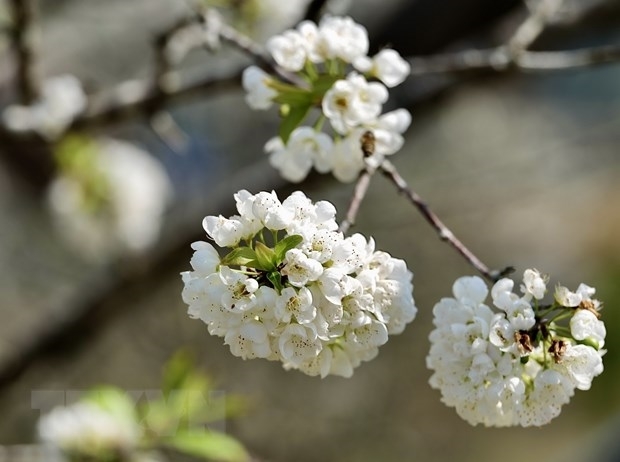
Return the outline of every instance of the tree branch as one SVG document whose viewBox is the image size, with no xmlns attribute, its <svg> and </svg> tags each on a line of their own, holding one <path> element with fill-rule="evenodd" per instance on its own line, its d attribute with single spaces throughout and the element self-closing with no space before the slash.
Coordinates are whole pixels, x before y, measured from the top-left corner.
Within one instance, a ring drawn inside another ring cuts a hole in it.
<svg viewBox="0 0 620 462">
<path fill-rule="evenodd" d="M 36 63 L 38 56 L 37 43 L 38 41 L 36 23 L 37 10 L 35 0 L 11 0 L 10 5 L 12 17 L 11 37 L 16 61 L 16 79 L 17 91 L 20 103 L 26 105 L 36 101 L 39 95 L 40 87 Z"/>
<path fill-rule="evenodd" d="M 356 183 L 349 207 L 347 211 L 346 217 L 339 226 L 339 231 L 346 234 L 351 226 L 355 224 L 356 218 L 360 207 L 365 197 L 372 177 L 376 171 L 376 167 L 370 164 L 368 160 L 374 153 L 375 147 L 374 143 L 375 139 L 373 132 L 367 131 L 361 136 L 361 147 L 365 160 L 365 168 L 360 174 Z"/>
<path fill-rule="evenodd" d="M 163 88 L 150 79 L 124 82 L 112 90 L 91 97 L 86 111 L 75 119 L 70 128 L 75 130 L 118 122 L 137 115 L 151 114 L 169 104 L 185 101 L 231 89 L 236 89 L 240 87 L 243 68 L 237 69 L 188 82 L 180 82 L 180 75 L 174 71 L 166 75 L 166 80 L 170 83 Z"/>
<path fill-rule="evenodd" d="M 441 240 L 450 244 L 462 257 L 488 280 L 491 282 L 495 282 L 504 276 L 514 271 L 513 267 L 507 267 L 499 271 L 491 269 L 485 264 L 455 236 L 453 232 L 448 228 L 430 208 L 426 202 L 408 185 L 391 162 L 384 160 L 379 168 L 384 175 L 392 182 L 399 192 L 403 194 L 437 232 Z"/>
<path fill-rule="evenodd" d="M 543 32 L 548 24 L 561 8 L 564 0 L 542 0 L 538 5 L 522 23 L 504 45 L 488 49 L 470 49 L 457 52 L 420 57 L 413 57 L 408 60 L 411 66 L 411 76 L 421 76 L 431 74 L 456 73 L 479 71 L 492 71 L 501 72 L 514 70 L 525 71 L 544 71 L 561 70 L 606 64 L 620 61 L 620 44 L 614 44 L 581 49 L 561 51 L 533 51 L 527 50 Z"/>
</svg>

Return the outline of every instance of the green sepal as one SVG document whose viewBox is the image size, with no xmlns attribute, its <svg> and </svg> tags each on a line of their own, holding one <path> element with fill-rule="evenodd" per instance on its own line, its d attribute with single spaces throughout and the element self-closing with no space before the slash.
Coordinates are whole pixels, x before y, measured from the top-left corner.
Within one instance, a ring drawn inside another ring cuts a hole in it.
<svg viewBox="0 0 620 462">
<path fill-rule="evenodd" d="M 230 462 L 244 462 L 250 459 L 248 454 L 242 444 L 232 437 L 221 432 L 209 431 L 190 430 L 188 431 L 180 431 L 165 441 L 165 445 L 182 453 L 188 455 L 204 460 Z"/>
<path fill-rule="evenodd" d="M 283 261 L 287 251 L 293 249 L 303 241 L 303 237 L 299 235 L 290 235 L 280 241 L 275 245 L 274 250 L 276 258 L 278 263 Z"/>
<path fill-rule="evenodd" d="M 267 274 L 267 279 L 271 282 L 273 286 L 277 291 L 280 294 L 283 289 L 285 287 L 283 287 L 281 274 L 277 271 L 273 271 Z"/>
<path fill-rule="evenodd" d="M 590 337 L 589 337 L 580 341 L 579 343 L 584 345 L 589 346 L 593 348 L 598 351 L 600 348 L 599 342 L 598 342 L 594 339 Z"/>
<path fill-rule="evenodd" d="M 221 264 L 227 266 L 252 266 L 250 262 L 257 260 L 257 255 L 255 251 L 249 247 L 239 247 L 233 250 L 222 259 Z"/>
<path fill-rule="evenodd" d="M 304 104 L 291 106 L 289 112 L 282 120 L 280 125 L 279 134 L 283 142 L 286 144 L 291 134 L 303 121 L 306 117 L 312 105 L 312 101 L 308 99 Z"/>
<path fill-rule="evenodd" d="M 520 358 L 520 363 L 523 364 L 527 364 L 529 361 L 530 357 L 528 356 L 524 356 Z"/>
</svg>

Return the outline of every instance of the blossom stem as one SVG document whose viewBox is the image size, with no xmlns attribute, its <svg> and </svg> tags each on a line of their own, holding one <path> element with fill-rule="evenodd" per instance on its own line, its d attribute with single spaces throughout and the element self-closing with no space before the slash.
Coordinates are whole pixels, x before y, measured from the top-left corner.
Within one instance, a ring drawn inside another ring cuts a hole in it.
<svg viewBox="0 0 620 462">
<path fill-rule="evenodd" d="M 343 220 L 339 227 L 339 231 L 345 234 L 347 233 L 351 226 L 355 224 L 356 218 L 360 207 L 366 195 L 370 182 L 371 177 L 375 174 L 375 170 L 368 167 L 360 173 L 356 184 L 354 190 L 346 216 L 345 220 Z"/>
<path fill-rule="evenodd" d="M 440 239 L 449 243 L 462 257 L 488 280 L 494 283 L 503 277 L 513 272 L 515 268 L 508 266 L 501 270 L 492 270 L 485 264 L 455 236 L 453 232 L 448 228 L 430 208 L 426 202 L 408 185 L 391 162 L 384 160 L 380 167 L 382 173 L 393 183 L 400 193 L 404 194 L 411 203 L 421 214 L 424 218 L 437 232 Z"/>
</svg>

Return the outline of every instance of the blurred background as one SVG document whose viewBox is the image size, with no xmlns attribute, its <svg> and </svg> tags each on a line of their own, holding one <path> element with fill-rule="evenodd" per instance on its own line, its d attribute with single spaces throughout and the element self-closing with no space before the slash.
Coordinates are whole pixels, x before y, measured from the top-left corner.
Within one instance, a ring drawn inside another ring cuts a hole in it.
<svg viewBox="0 0 620 462">
<path fill-rule="evenodd" d="M 227 45 L 214 54 L 197 48 L 177 65 L 180 88 L 195 88 L 178 98 L 157 99 L 126 112 L 112 110 L 112 99 L 82 101 L 80 84 L 87 95 L 121 95 L 124 103 L 143 98 L 156 68 L 155 44 L 162 33 L 191 14 L 186 0 L 38 0 L 39 49 L 33 61 L 33 78 L 65 77 L 46 87 L 50 104 L 25 113 L 29 96 L 17 83 L 20 72 L 10 31 L 12 0 L 0 1 L 0 101 L 5 109 L 0 134 L 0 443 L 21 444 L 34 441 L 38 411 L 31 408 L 33 390 L 81 390 L 106 382 L 130 390 L 159 388 L 162 365 L 179 348 L 190 347 L 224 392 L 247 394 L 253 405 L 245 417 L 225 423 L 227 431 L 239 438 L 259 461 L 474 461 L 483 460 L 620 461 L 620 365 L 616 332 L 620 326 L 620 63 L 549 72 L 483 68 L 464 72 L 415 75 L 394 92 L 390 106 L 408 108 L 414 116 L 405 147 L 392 159 L 404 177 L 466 245 L 493 268 L 537 268 L 573 290 L 581 281 L 597 288 L 608 332 L 605 374 L 595 379 L 590 393 L 579 392 L 551 424 L 539 429 L 488 429 L 470 426 L 440 402 L 439 392 L 430 388 L 425 361 L 434 303 L 450 293 L 454 279 L 474 272 L 381 176 L 374 177 L 354 230 L 376 238 L 377 247 L 406 260 L 413 273 L 418 317 L 401 335 L 391 338 L 374 361 L 362 365 L 351 379 L 319 379 L 284 371 L 278 363 L 234 358 L 220 338 L 210 337 L 204 324 L 187 317 L 179 272 L 189 269 L 190 243 L 205 237 L 200 223 L 205 214 L 234 214 L 233 192 L 275 189 L 281 197 L 302 188 L 311 199 L 333 201 L 342 219 L 354 188 L 325 175 L 313 175 L 301 186 L 286 184 L 269 165 L 261 146 L 277 132 L 277 112 L 252 112 L 245 104 L 236 73 L 251 61 Z M 510 0 L 332 1 L 322 7 L 337 14 L 346 13 L 368 28 L 374 49 L 389 45 L 409 57 L 475 48 L 485 49 L 503 45 L 538 2 Z M 530 49 L 567 50 L 620 43 L 620 1 L 611 0 L 567 0 Z M 292 25 L 322 4 L 316 1 L 264 2 L 249 16 L 227 15 L 231 22 L 260 41 Z M 230 75 L 228 84 L 214 87 L 199 82 Z M 38 117 L 42 128 L 32 135 L 31 122 Z"/>
</svg>

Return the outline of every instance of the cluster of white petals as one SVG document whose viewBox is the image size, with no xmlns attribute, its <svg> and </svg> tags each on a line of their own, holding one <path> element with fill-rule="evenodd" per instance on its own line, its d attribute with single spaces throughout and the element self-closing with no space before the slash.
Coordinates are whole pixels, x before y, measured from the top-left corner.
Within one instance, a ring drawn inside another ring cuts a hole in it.
<svg viewBox="0 0 620 462">
<path fill-rule="evenodd" d="M 230 248 L 222 258 L 209 242 L 193 243 L 192 271 L 182 273 L 184 284 L 183 299 L 189 306 L 189 315 L 206 323 L 211 334 L 222 337 L 234 355 L 245 359 L 258 358 L 281 361 L 286 369 L 298 369 L 309 375 L 335 375 L 350 377 L 359 363 L 376 357 L 379 346 L 388 341 L 388 335 L 401 333 L 417 313 L 412 294 L 412 275 L 403 260 L 393 258 L 387 253 L 375 250 L 374 241 L 359 234 L 346 238 L 337 229 L 334 206 L 325 200 L 314 203 L 298 190 L 280 203 L 275 193 L 261 192 L 255 195 L 243 190 L 235 195 L 239 215 L 228 218 L 211 216 L 206 217 L 203 224 L 208 235 L 218 246 Z M 273 236 L 272 242 L 265 242 L 265 235 Z"/>
<path fill-rule="evenodd" d="M 80 81 L 74 75 L 61 75 L 43 81 L 40 98 L 30 106 L 12 105 L 6 108 L 2 115 L 3 120 L 10 129 L 17 131 L 34 131 L 50 140 L 54 140 L 68 128 L 75 118 L 86 109 L 87 99 Z"/>
<path fill-rule="evenodd" d="M 555 418 L 577 389 L 588 390 L 594 377 L 603 371 L 602 357 L 606 326 L 598 318 L 599 302 L 591 298 L 595 290 L 582 284 L 575 294 L 563 287 L 557 288 L 555 304 L 542 306 L 541 302 L 547 290 L 545 280 L 537 270 L 525 270 L 521 287 L 522 296 L 513 292 L 514 281 L 506 278 L 500 280 L 491 288 L 492 307 L 486 304 L 489 289 L 479 277 L 461 277 L 453 286 L 453 297 L 442 299 L 433 309 L 435 328 L 430 335 L 431 346 L 427 361 L 428 367 L 434 371 L 430 381 L 431 386 L 441 391 L 443 403 L 454 408 L 461 417 L 473 425 L 480 424 L 488 426 L 541 426 Z M 570 316 L 569 327 L 560 323 Z"/>
<path fill-rule="evenodd" d="M 116 456 L 129 454 L 137 448 L 141 434 L 141 429 L 136 421 L 110 412 L 102 407 L 90 402 L 79 402 L 69 406 L 54 408 L 51 412 L 41 417 L 38 423 L 38 434 L 41 441 L 57 451 L 59 460 L 65 460 L 65 456 L 82 457 L 86 460 L 99 460 L 104 457 L 110 458 Z"/>
<path fill-rule="evenodd" d="M 394 154 L 403 146 L 402 135 L 410 125 L 411 117 L 407 110 L 401 109 L 382 115 L 383 105 L 388 99 L 388 88 L 402 83 L 410 73 L 410 65 L 394 49 L 384 49 L 372 57 L 368 56 L 369 42 L 366 29 L 348 17 L 325 16 L 318 25 L 310 21 L 304 21 L 297 26 L 271 38 L 267 43 L 267 48 L 277 65 L 286 71 L 297 75 L 310 82 L 309 99 L 305 101 L 302 94 L 253 65 L 244 71 L 243 84 L 246 91 L 246 102 L 255 110 L 268 110 L 279 95 L 282 104 L 291 98 L 287 92 L 293 92 L 291 104 L 317 105 L 316 98 L 320 97 L 321 116 L 327 119 L 331 128 L 337 135 L 334 141 L 319 129 L 303 126 L 294 128 L 285 141 L 279 137 L 268 140 L 264 150 L 270 154 L 270 162 L 288 181 L 301 182 L 313 167 L 320 173 L 332 172 L 342 182 L 352 182 L 364 167 L 364 157 L 360 147 L 360 136 L 367 131 L 372 131 L 379 143 L 369 162 L 379 165 L 384 156 Z"/>
<path fill-rule="evenodd" d="M 85 256 L 94 259 L 102 259 L 125 252 L 142 253 L 151 247 L 158 239 L 167 206 L 172 197 L 172 184 L 164 167 L 151 154 L 135 145 L 124 141 L 102 138 L 93 141 L 94 147 L 90 168 L 94 169 L 95 176 L 106 188 L 102 204 L 96 208 L 88 207 L 88 195 L 94 186 L 87 181 L 94 175 L 79 175 L 92 172 L 61 172 L 52 182 L 47 192 L 47 199 L 56 225 L 64 238 Z"/>
</svg>

